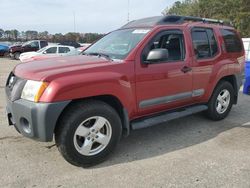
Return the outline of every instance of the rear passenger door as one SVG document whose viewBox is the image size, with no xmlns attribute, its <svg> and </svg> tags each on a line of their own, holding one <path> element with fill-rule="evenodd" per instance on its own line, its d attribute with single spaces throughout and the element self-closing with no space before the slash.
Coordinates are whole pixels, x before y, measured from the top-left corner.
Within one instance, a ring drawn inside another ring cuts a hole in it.
<svg viewBox="0 0 250 188">
<path fill-rule="evenodd" d="M 69 54 L 70 50 L 70 48 L 68 47 L 59 47 L 59 52 L 58 50 L 59 55 L 64 56 Z"/>
<path fill-rule="evenodd" d="M 205 92 L 207 88 L 213 72 L 214 65 L 218 60 L 220 52 L 220 50 L 218 47 L 218 42 L 217 44 L 218 39 L 216 38 L 215 31 L 211 28 L 210 28 L 195 27 L 191 29 L 191 35 L 194 52 L 194 56 L 192 64 L 193 74 L 193 90 L 198 92 L 196 97 L 194 94 L 194 100 L 199 100 L 200 97 L 204 96 Z"/>
</svg>

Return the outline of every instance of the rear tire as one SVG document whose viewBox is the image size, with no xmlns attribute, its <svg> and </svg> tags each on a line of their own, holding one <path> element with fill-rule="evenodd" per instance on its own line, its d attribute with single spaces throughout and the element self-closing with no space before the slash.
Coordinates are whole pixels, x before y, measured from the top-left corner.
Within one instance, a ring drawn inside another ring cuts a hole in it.
<svg viewBox="0 0 250 188">
<path fill-rule="evenodd" d="M 221 120 L 225 118 L 229 113 L 231 109 L 234 102 L 234 89 L 232 85 L 229 82 L 225 81 L 221 81 L 216 87 L 208 103 L 208 109 L 206 112 L 207 117 L 215 121 Z"/>
<path fill-rule="evenodd" d="M 70 163 L 77 166 L 87 167 L 95 165 L 105 160 L 114 149 L 118 143 L 120 139 L 122 131 L 122 126 L 120 118 L 116 111 L 112 107 L 105 103 L 101 101 L 90 100 L 88 101 L 72 104 L 63 115 L 55 131 L 55 141 L 58 148 L 63 157 Z"/>
</svg>

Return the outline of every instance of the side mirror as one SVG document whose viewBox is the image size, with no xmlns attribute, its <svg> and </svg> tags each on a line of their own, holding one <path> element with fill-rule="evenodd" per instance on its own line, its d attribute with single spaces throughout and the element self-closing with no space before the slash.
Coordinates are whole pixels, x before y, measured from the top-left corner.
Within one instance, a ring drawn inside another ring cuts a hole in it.
<svg viewBox="0 0 250 188">
<path fill-rule="evenodd" d="M 151 50 L 147 56 L 145 64 L 146 63 L 153 63 L 155 62 L 167 60 L 169 55 L 168 52 L 168 50 L 167 49 L 159 48 L 160 49 L 155 49 Z"/>
</svg>

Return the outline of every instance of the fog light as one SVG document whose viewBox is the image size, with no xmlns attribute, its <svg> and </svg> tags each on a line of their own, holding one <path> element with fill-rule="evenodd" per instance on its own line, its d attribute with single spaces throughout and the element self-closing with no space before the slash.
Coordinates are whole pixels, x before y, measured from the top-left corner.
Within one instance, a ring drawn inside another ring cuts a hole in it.
<svg viewBox="0 0 250 188">
<path fill-rule="evenodd" d="M 20 120 L 20 123 L 22 128 L 25 133 L 30 134 L 31 132 L 31 127 L 29 121 L 25 118 L 22 117 Z"/>
</svg>

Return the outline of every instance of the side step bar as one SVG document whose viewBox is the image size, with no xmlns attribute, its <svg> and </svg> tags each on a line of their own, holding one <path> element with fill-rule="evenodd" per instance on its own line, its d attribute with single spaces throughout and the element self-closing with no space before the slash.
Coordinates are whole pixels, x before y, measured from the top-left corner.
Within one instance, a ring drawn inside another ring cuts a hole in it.
<svg viewBox="0 0 250 188">
<path fill-rule="evenodd" d="M 199 106 L 194 106 L 182 109 L 181 111 L 167 112 L 160 115 L 142 119 L 140 120 L 136 120 L 131 122 L 131 126 L 133 130 L 138 129 L 149 127 L 155 125 L 162 123 L 168 122 L 168 121 L 176 119 L 190 115 L 203 111 L 207 110 L 209 108 L 205 105 L 197 105 Z"/>
</svg>

